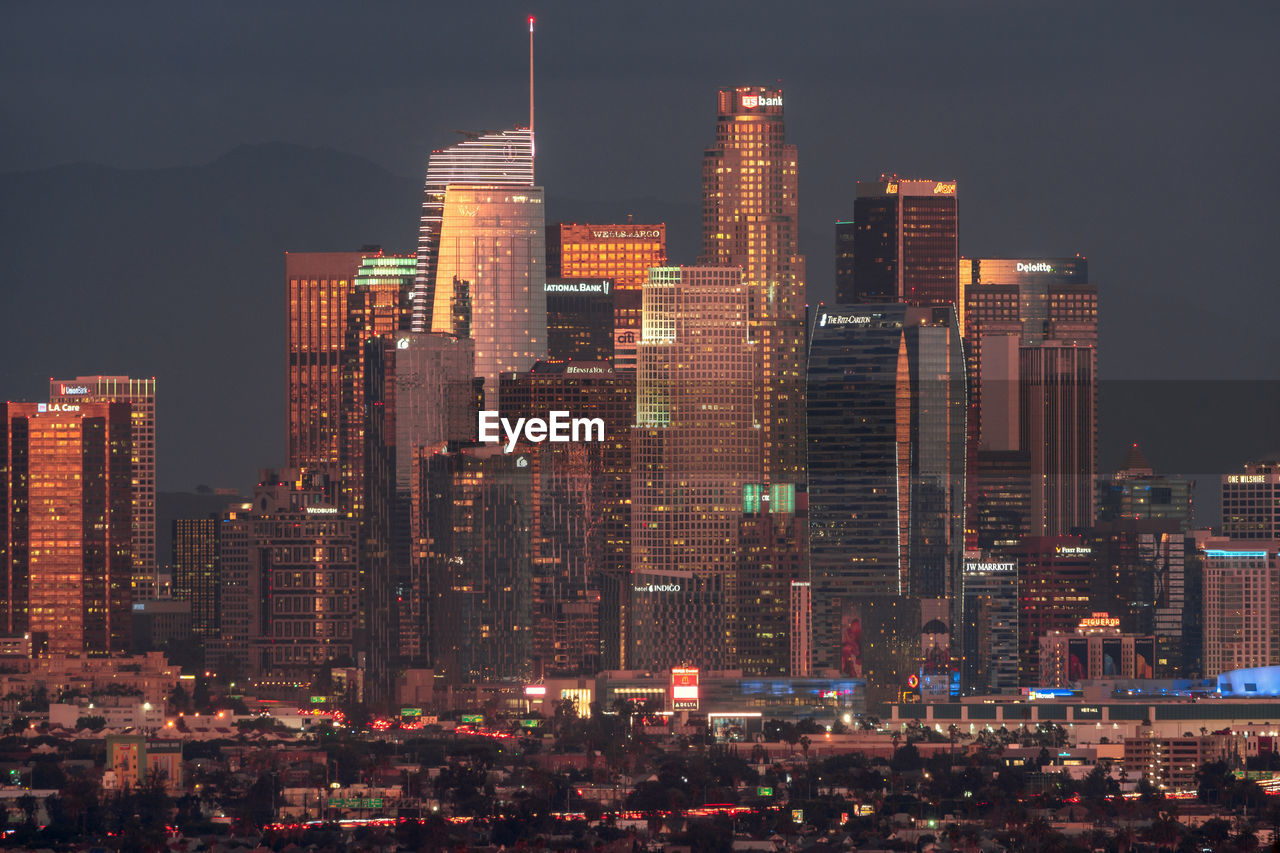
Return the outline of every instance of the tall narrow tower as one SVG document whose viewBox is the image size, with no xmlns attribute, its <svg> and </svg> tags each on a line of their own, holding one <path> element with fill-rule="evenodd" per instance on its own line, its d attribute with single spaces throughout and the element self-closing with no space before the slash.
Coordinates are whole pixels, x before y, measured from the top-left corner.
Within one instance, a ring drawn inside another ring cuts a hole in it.
<svg viewBox="0 0 1280 853">
<path fill-rule="evenodd" d="M 483 185 L 508 188 L 533 186 L 533 134 L 531 129 L 516 128 L 492 133 L 474 134 L 452 146 L 431 153 L 426 174 L 418 247 L 411 331 L 426 332 L 449 320 L 433 316 L 433 307 L 437 301 L 437 270 L 447 188 L 452 185 Z"/>
<path fill-rule="evenodd" d="M 124 402 L 130 405 L 132 484 L 131 516 L 132 520 L 132 596 L 134 600 L 156 598 L 159 592 L 156 535 L 156 462 L 155 379 L 97 375 L 78 377 L 72 380 L 50 380 L 50 402 L 63 404 Z"/>
<path fill-rule="evenodd" d="M 764 484 L 803 490 L 805 482 L 805 395 L 804 372 L 805 263 L 798 246 L 798 179 L 796 146 L 786 143 L 781 89 L 749 86 L 719 90 L 716 143 L 705 151 L 703 163 L 703 238 L 700 265 L 741 267 L 751 300 L 749 338 L 757 343 L 755 414 L 761 428 Z"/>
<path fill-rule="evenodd" d="M 34 648 L 42 652 L 100 654 L 127 650 L 130 638 L 132 542 L 131 529 L 132 479 L 130 405 L 120 402 L 52 403 L 9 403 L 0 431 L 0 632 L 12 635 L 31 634 Z"/>
</svg>

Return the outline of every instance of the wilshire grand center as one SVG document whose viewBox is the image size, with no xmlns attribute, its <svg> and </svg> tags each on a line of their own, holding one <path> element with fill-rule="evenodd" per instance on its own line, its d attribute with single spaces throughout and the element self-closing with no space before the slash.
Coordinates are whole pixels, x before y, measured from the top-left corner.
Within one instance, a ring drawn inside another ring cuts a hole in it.
<svg viewBox="0 0 1280 853">
<path fill-rule="evenodd" d="M 528 371 L 546 352 L 545 255 L 543 190 L 533 185 L 533 134 L 526 128 L 474 136 L 431 155 L 426 176 L 411 324 L 412 331 L 444 333 L 475 340 L 475 374 L 485 379 L 486 407 L 496 408 L 499 373 Z"/>
</svg>

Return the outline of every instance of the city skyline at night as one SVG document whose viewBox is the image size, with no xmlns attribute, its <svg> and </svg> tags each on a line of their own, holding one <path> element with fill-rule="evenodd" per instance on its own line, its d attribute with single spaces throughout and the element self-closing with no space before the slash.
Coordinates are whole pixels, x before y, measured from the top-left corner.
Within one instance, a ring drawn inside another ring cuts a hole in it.
<svg viewBox="0 0 1280 853">
<path fill-rule="evenodd" d="M 158 13 L 71 0 L 73 14 L 15 6 L 0 37 L 0 306 L 0 772 L 0 846 L 7 849 L 568 850 L 855 850 L 1256 853 L 1280 842 L 1280 341 L 1270 248 L 1277 219 L 1275 6 L 919 0 L 849 4 L 435 4 L 173 7 Z"/>
</svg>

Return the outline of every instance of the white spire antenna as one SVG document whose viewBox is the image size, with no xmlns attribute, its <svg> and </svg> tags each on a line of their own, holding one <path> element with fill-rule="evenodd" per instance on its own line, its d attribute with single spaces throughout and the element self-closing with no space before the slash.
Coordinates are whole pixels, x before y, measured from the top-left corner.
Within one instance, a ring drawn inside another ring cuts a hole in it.
<svg viewBox="0 0 1280 853">
<path fill-rule="evenodd" d="M 534 126 L 534 54 L 533 39 L 535 18 L 531 14 L 528 19 L 529 29 L 529 125 L 531 145 L 531 159 L 535 153 Z"/>
</svg>

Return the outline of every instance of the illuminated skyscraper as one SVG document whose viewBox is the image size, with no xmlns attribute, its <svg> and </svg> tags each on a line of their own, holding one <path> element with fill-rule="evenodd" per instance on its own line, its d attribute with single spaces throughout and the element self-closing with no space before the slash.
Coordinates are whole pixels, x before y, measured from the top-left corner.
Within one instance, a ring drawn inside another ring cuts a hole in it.
<svg viewBox="0 0 1280 853">
<path fill-rule="evenodd" d="M 1019 645 L 1018 638 L 1019 618 L 1018 567 L 1015 561 L 1003 558 L 998 559 L 982 552 L 971 552 L 966 556 L 964 566 L 961 635 L 962 664 L 961 669 L 962 692 L 967 694 L 1016 692 L 1019 684 Z"/>
<path fill-rule="evenodd" d="M 793 494 L 788 488 L 780 487 L 766 491 L 757 484 L 747 486 L 739 532 L 734 608 L 735 650 L 738 668 L 751 675 L 794 675 L 808 672 L 809 659 L 808 610 L 803 622 L 797 625 L 794 598 L 799 590 L 804 590 L 806 606 L 809 574 L 805 560 L 809 533 L 806 493 Z M 792 668 L 799 663 L 800 673 Z"/>
<path fill-rule="evenodd" d="M 366 460 L 365 455 L 365 427 L 369 412 L 365 397 L 367 365 L 365 359 L 367 341 L 409 329 L 411 315 L 411 305 L 417 260 L 412 256 L 379 256 L 364 257 L 353 281 L 347 304 L 347 314 L 342 356 L 341 454 L 340 505 L 360 515 L 365 507 Z"/>
<path fill-rule="evenodd" d="M 1244 474 L 1224 475 L 1222 479 L 1222 511 L 1224 536 L 1239 539 L 1267 539 L 1280 540 L 1280 460 L 1272 459 L 1246 464 Z"/>
<path fill-rule="evenodd" d="M 762 483 L 803 492 L 805 482 L 805 259 L 799 252 L 797 148 L 785 141 L 782 92 L 778 89 L 752 86 L 719 90 L 716 143 L 705 151 L 703 162 L 703 240 L 699 264 L 718 267 L 739 266 L 750 297 L 749 338 L 756 343 L 755 406 L 761 434 Z"/>
<path fill-rule="evenodd" d="M 72 654 L 126 652 L 130 642 L 132 543 L 131 507 L 133 499 L 130 405 L 126 403 L 9 403 L 2 427 L 4 455 L 0 460 L 0 503 L 0 630 L 9 635 L 30 632 L 35 649 Z"/>
<path fill-rule="evenodd" d="M 1211 677 L 1235 669 L 1280 665 L 1280 541 L 1269 539 L 1241 539 L 1211 538 L 1204 543 L 1204 675 Z"/>
<path fill-rule="evenodd" d="M 532 187 L 534 182 L 533 153 L 533 135 L 531 130 L 518 128 L 494 133 L 476 134 L 450 147 L 432 152 L 426 174 L 418 247 L 411 330 L 421 332 L 440 330 L 442 323 L 433 313 L 437 302 L 438 262 L 447 188 L 453 184 L 482 185 L 498 187 Z M 448 307 L 452 288 L 450 287 L 443 303 Z"/>
<path fill-rule="evenodd" d="M 50 403 L 67 403 L 127 402 L 130 406 L 133 495 L 131 507 L 132 521 L 132 587 L 134 600 L 156 597 L 159 593 L 156 536 L 156 470 L 155 379 L 133 379 L 121 376 L 82 376 L 68 381 L 50 380 Z"/>
<path fill-rule="evenodd" d="M 222 586 L 221 603 L 222 632 L 219 642 L 207 650 L 209 660 L 223 676 L 251 678 L 264 693 L 294 695 L 295 683 L 308 683 L 317 670 L 332 662 L 354 662 L 358 618 L 357 521 L 342 514 L 333 499 L 337 485 L 322 474 L 287 469 L 262 471 L 251 502 L 230 506 L 219 523 L 219 550 Z"/>
<path fill-rule="evenodd" d="M 177 518 L 173 520 L 172 562 L 174 577 L 174 598 L 190 604 L 191 631 L 201 638 L 218 637 L 220 621 L 221 578 L 218 551 L 219 518 L 214 516 L 203 518 Z"/>
<path fill-rule="evenodd" d="M 1037 259 L 994 258 L 964 259 L 959 270 L 964 307 L 963 322 L 971 388 L 970 413 L 970 447 L 974 472 L 1007 462 L 1010 453 L 1026 453 L 1027 477 L 1032 486 L 1028 527 L 1030 535 L 1064 535 L 1092 523 L 1097 469 L 1097 288 L 1089 283 L 1087 263 L 1082 257 Z M 979 488 L 972 493 L 969 514 L 972 526 L 992 510 L 982 502 L 989 494 L 999 498 L 999 492 Z"/>
<path fill-rule="evenodd" d="M 614 364 L 616 368 L 634 370 L 636 346 L 641 330 L 641 293 L 650 268 L 667 265 L 665 224 L 572 224 L 560 223 L 547 228 L 547 278 L 605 278 L 613 283 L 613 309 Z"/>
<path fill-rule="evenodd" d="M 1032 536 L 1025 539 L 1012 553 L 1018 565 L 1018 591 L 1021 601 L 1019 610 L 1018 639 L 1021 646 L 1019 661 L 1021 686 L 1035 686 L 1040 674 L 1040 639 L 1051 631 L 1070 632 L 1085 618 L 1090 616 L 1090 580 L 1093 574 L 1092 549 L 1077 536 L 1049 537 Z"/>
<path fill-rule="evenodd" d="M 836 223 L 837 266 L 836 299 L 844 304 L 901 302 L 917 306 L 959 305 L 958 276 L 958 218 L 956 181 L 908 180 L 882 175 L 878 181 L 858 182 L 853 221 Z"/>
<path fill-rule="evenodd" d="M 690 663 L 710 669 L 730 668 L 736 662 L 734 609 L 737 592 L 738 542 L 745 501 L 762 501 L 760 434 L 754 412 L 756 345 L 751 339 L 750 315 L 754 295 L 738 268 L 669 267 L 652 269 L 642 295 L 644 325 L 638 355 L 635 429 L 632 434 L 632 578 L 628 667 L 659 670 Z M 794 492 L 781 482 L 772 488 L 794 502 Z"/>
<path fill-rule="evenodd" d="M 1029 451 L 1032 488 L 1030 526 L 1032 535 L 1060 536 L 1090 526 L 1094 520 L 1097 462 L 1097 352 L 1094 347 L 1048 342 L 1040 346 L 1022 347 L 1019 351 L 1019 398 L 1020 446 Z"/>
<path fill-rule="evenodd" d="M 549 279 L 546 284 L 547 326 L 547 359 L 554 361 L 607 362 L 612 365 L 614 360 L 614 305 L 618 292 L 612 281 L 605 279 Z"/>
<path fill-rule="evenodd" d="M 386 697 L 395 665 L 424 665 L 428 642 L 426 578 L 413 572 L 411 520 L 414 459 L 420 448 L 438 449 L 450 441 L 474 440 L 476 429 L 473 340 L 444 335 L 401 332 L 369 340 L 366 345 L 368 419 L 366 432 L 367 490 L 365 538 L 371 690 L 373 696 Z"/>
<path fill-rule="evenodd" d="M 285 253 L 288 308 L 287 441 L 289 467 L 313 469 L 329 466 L 336 471 L 341 470 L 343 456 L 342 425 L 344 348 L 347 342 L 349 301 L 354 281 L 364 259 L 381 256 L 381 250 L 362 252 Z"/>
<path fill-rule="evenodd" d="M 526 371 L 537 361 L 546 357 L 546 318 L 544 216 L 542 188 L 450 184 L 447 188 L 440 231 L 431 331 L 474 339 L 476 376 L 484 379 L 486 408 L 497 409 L 499 374 Z"/>
<path fill-rule="evenodd" d="M 1119 619 L 1121 629 L 1128 633 L 1149 634 L 1156 636 L 1156 658 L 1152 662 L 1159 677 L 1184 677 L 1190 674 L 1185 666 L 1184 641 L 1192 626 L 1186 603 L 1185 529 L 1181 519 L 1136 518 L 1132 515 L 1097 522 L 1087 537 L 1093 550 L 1094 570 L 1090 610 L 1104 611 Z"/>
<path fill-rule="evenodd" d="M 635 374 L 604 362 L 537 363 L 529 373 L 502 376 L 502 417 L 547 417 L 550 410 L 566 410 L 576 417 L 599 418 L 604 422 L 604 440 L 578 443 L 543 443 L 519 448 L 528 453 L 532 475 L 531 584 L 535 675 L 579 674 L 621 668 L 626 608 L 630 597 L 622 594 L 629 579 L 630 553 L 631 426 L 635 416 Z"/>
<path fill-rule="evenodd" d="M 962 565 L 966 403 L 963 355 L 953 308 L 915 308 L 900 304 L 818 307 L 809 354 L 808 377 L 810 566 L 812 590 L 814 668 L 847 668 L 846 635 L 855 617 L 864 632 L 872 627 L 866 606 L 870 598 L 952 599 L 952 624 L 958 623 Z M 919 646 L 919 620 L 905 612 L 878 622 L 917 632 L 911 637 L 896 637 L 894 644 Z M 874 657 L 868 659 L 868 678 L 877 674 Z M 897 685 L 883 682 L 872 686 L 885 691 Z M 899 669 L 884 662 L 885 673 Z"/>
<path fill-rule="evenodd" d="M 442 452 L 420 447 L 415 465 L 413 536 L 419 575 L 428 578 L 431 668 L 448 681 L 530 678 L 532 657 L 531 533 L 532 473 L 528 454 L 506 454 L 496 445 Z"/>
</svg>

